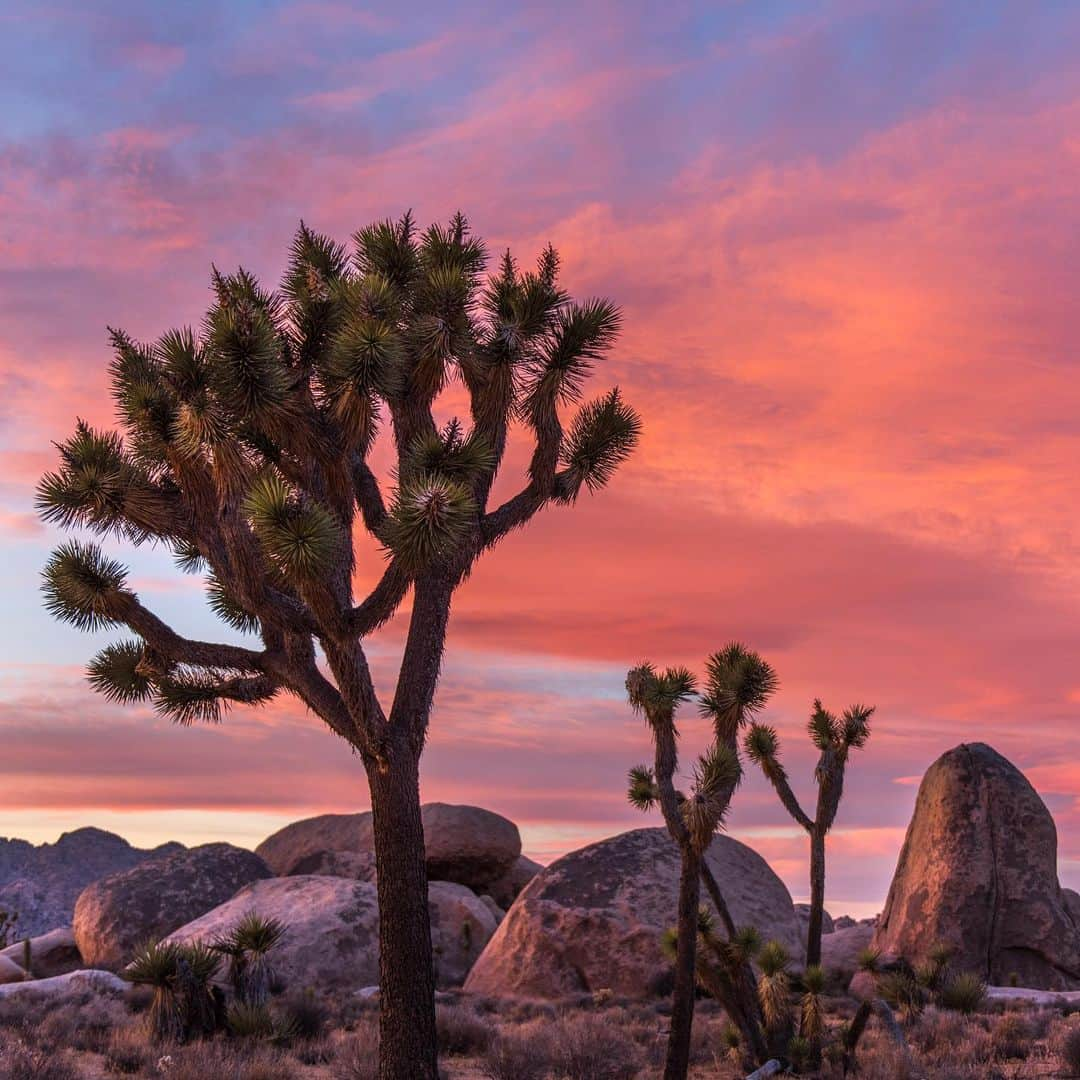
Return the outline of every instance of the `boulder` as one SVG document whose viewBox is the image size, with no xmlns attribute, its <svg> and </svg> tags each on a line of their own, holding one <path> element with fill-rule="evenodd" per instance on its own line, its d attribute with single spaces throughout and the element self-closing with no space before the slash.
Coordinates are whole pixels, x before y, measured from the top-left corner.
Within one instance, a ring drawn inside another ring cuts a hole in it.
<svg viewBox="0 0 1080 1080">
<path fill-rule="evenodd" d="M 1080 928 L 1080 894 L 1070 888 L 1062 887 L 1061 892 L 1065 908 L 1072 918 L 1075 925 Z"/>
<path fill-rule="evenodd" d="M 479 892 L 490 892 L 492 885 L 508 874 L 521 852 L 521 839 L 516 826 L 506 818 L 482 808 L 429 802 L 422 807 L 428 878 L 456 882 Z M 374 842 L 371 812 L 349 815 L 324 815 L 292 823 L 268 837 L 255 851 L 279 877 L 307 872 L 308 860 L 324 852 L 374 853 Z"/>
<path fill-rule="evenodd" d="M 807 939 L 811 906 L 807 903 L 799 903 L 794 905 L 796 914 L 800 924 L 804 950 Z M 835 928 L 834 921 L 827 910 L 823 910 L 822 929 L 822 935 L 831 934 Z"/>
<path fill-rule="evenodd" d="M 160 938 L 232 897 L 245 884 L 271 876 L 268 867 L 253 852 L 223 843 L 214 843 L 188 849 L 109 876 L 87 887 L 76 902 L 73 925 L 75 940 L 85 964 L 115 970 L 122 968 L 142 943 Z"/>
<path fill-rule="evenodd" d="M 542 865 L 524 855 L 520 855 L 505 874 L 491 883 L 487 891 L 494 901 L 503 909 L 508 909 L 533 878 L 544 869 Z"/>
<path fill-rule="evenodd" d="M 21 982 L 28 977 L 23 967 L 7 956 L 0 954 L 0 985 L 4 985 L 17 982 Z"/>
<path fill-rule="evenodd" d="M 38 935 L 71 923 L 75 902 L 86 885 L 107 875 L 130 868 L 146 860 L 184 849 L 178 844 L 169 844 L 150 850 L 135 848 L 118 835 L 97 828 L 87 827 L 62 834 L 54 844 L 33 845 L 24 840 L 0 838 L 0 910 L 16 911 L 19 917 L 14 931 L 21 937 Z"/>
<path fill-rule="evenodd" d="M 836 930 L 822 938 L 822 965 L 826 971 L 849 975 L 858 971 L 858 954 L 871 945 L 874 934 L 874 926 L 856 923 L 851 926 Z"/>
<path fill-rule="evenodd" d="M 849 928 L 858 924 L 852 916 L 842 915 L 833 920 L 833 931 Z"/>
<path fill-rule="evenodd" d="M 125 994 L 129 988 L 129 984 L 111 972 L 95 969 L 78 970 L 54 977 L 0 985 L 0 1001 L 22 994 L 28 994 L 59 998 L 71 996 L 83 999 L 89 993 L 100 995 L 117 996 Z"/>
<path fill-rule="evenodd" d="M 313 875 L 346 878 L 374 883 L 376 879 L 375 857 L 373 853 L 363 852 L 322 850 L 300 858 L 291 866 L 288 876 L 298 876 Z"/>
<path fill-rule="evenodd" d="M 378 931 L 379 919 L 375 884 L 320 875 L 294 876 L 255 881 L 225 903 L 172 933 L 170 941 L 209 941 L 225 932 L 250 910 L 283 921 L 286 933 L 269 958 L 277 980 L 289 988 L 335 995 L 354 993 L 379 981 Z M 489 909 L 466 887 L 450 882 L 432 882 L 429 886 L 429 904 L 437 984 L 443 987 L 459 985 L 495 930 L 497 924 Z"/>
<path fill-rule="evenodd" d="M 1004 985 L 1016 979 L 1021 986 L 1050 990 L 1080 989 L 1080 932 L 1057 881 L 1057 833 L 1050 812 L 1021 772 L 988 745 L 975 743 L 956 746 L 933 763 L 923 778 L 890 891 L 872 940 L 883 954 L 917 962 L 936 941 L 953 946 L 955 968 L 976 973 L 990 983 Z"/>
<path fill-rule="evenodd" d="M 660 949 L 660 936 L 675 922 L 680 864 L 678 851 L 663 828 L 637 829 L 593 844 L 562 857 L 537 875 L 515 901 L 466 980 L 465 991 L 494 996 L 526 996 L 552 998 L 607 988 L 617 995 L 641 996 L 649 993 L 671 970 Z M 728 836 L 715 837 L 706 857 L 737 925 L 755 925 L 765 938 L 777 938 L 796 957 L 802 947 L 798 922 L 788 890 L 758 854 Z"/>
<path fill-rule="evenodd" d="M 45 978 L 68 973 L 84 966 L 71 927 L 62 927 L 30 939 L 30 971 L 35 979 Z M 22 967 L 25 957 L 25 943 L 20 941 L 0 951 L 0 957 L 10 959 Z"/>
</svg>

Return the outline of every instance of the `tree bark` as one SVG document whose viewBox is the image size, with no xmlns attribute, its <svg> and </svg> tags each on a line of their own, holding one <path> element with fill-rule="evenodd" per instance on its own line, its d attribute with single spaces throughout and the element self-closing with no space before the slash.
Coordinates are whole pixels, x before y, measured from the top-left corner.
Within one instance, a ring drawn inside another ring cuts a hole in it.
<svg viewBox="0 0 1080 1080">
<path fill-rule="evenodd" d="M 369 767 L 380 920 L 380 1032 L 379 1080 L 438 1080 L 434 996 L 435 990 L 423 830 L 420 809 L 418 760 L 400 743 L 383 768 Z"/>
<path fill-rule="evenodd" d="M 696 959 L 700 889 L 700 868 L 701 856 L 689 849 L 683 849 L 678 901 L 677 930 L 677 952 L 670 1033 L 668 1042 L 664 1074 L 664 1080 L 685 1080 L 688 1072 L 696 985 Z"/>
<path fill-rule="evenodd" d="M 825 831 L 816 827 L 810 834 L 811 844 L 810 872 L 811 886 L 810 912 L 807 941 L 806 966 L 817 965 L 821 963 L 821 945 L 825 889 Z"/>
</svg>

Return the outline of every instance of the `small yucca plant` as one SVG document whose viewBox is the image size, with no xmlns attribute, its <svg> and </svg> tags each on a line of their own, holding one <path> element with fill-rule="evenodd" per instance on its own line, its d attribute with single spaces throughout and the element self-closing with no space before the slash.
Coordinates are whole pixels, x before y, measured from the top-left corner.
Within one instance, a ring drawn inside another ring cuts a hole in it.
<svg viewBox="0 0 1080 1080">
<path fill-rule="evenodd" d="M 227 956 L 230 962 L 229 979 L 238 1001 L 255 1006 L 263 1005 L 268 1001 L 273 974 L 268 956 L 285 935 L 287 928 L 283 922 L 273 917 L 264 917 L 250 910 L 226 933 L 213 942 L 211 948 L 218 953 Z"/>
<path fill-rule="evenodd" d="M 858 951 L 856 955 L 856 965 L 859 970 L 871 973 L 877 973 L 880 966 L 881 950 L 872 946 L 868 946 Z"/>
<path fill-rule="evenodd" d="M 944 981 L 937 991 L 935 998 L 936 1002 L 940 1007 L 969 1015 L 979 1010 L 986 998 L 986 984 L 982 978 L 972 973 L 961 972 Z"/>
<path fill-rule="evenodd" d="M 122 973 L 123 977 L 133 983 L 153 987 L 153 996 L 148 1018 L 152 1036 L 159 1041 L 180 1041 L 194 1034 L 208 1034 L 214 1028 L 214 1004 L 209 984 L 217 970 L 220 960 L 211 950 L 200 943 L 151 942 L 140 948 Z"/>
<path fill-rule="evenodd" d="M 758 981 L 758 993 L 766 1028 L 777 1031 L 789 1025 L 791 1016 L 790 997 L 790 984 L 788 970 L 789 956 L 783 944 L 771 939 L 762 948 L 758 955 L 758 965 L 761 971 Z"/>
</svg>

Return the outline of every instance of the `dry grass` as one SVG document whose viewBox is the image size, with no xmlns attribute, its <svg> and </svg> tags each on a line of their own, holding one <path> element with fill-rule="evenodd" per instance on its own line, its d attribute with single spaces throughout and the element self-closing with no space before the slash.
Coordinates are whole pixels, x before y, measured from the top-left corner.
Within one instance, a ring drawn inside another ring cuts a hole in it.
<svg viewBox="0 0 1080 1080">
<path fill-rule="evenodd" d="M 274 1011 L 293 1015 L 291 1039 L 223 1037 L 185 1046 L 156 1046 L 149 1043 L 137 1000 L 83 996 L 61 1001 L 19 997 L 0 1010 L 0 1076 L 7 1080 L 118 1080 L 123 1077 L 175 1080 L 377 1080 L 378 1011 L 371 1003 L 346 1003 L 330 1013 L 306 998 L 277 1000 Z M 661 1075 L 669 1021 L 666 1003 L 584 997 L 558 1003 L 472 999 L 459 995 L 438 1005 L 438 1028 L 444 1080 L 651 1080 Z M 1068 1016 L 1054 1010 L 996 1006 L 968 1015 L 930 1005 L 903 1024 L 918 1076 L 938 1080 L 1024 1080 L 1080 1076 L 1080 1015 Z M 691 1080 L 734 1080 L 745 1075 L 732 1060 L 724 1015 L 712 1002 L 702 1001 L 695 1018 Z M 857 1053 L 858 1080 L 904 1080 L 904 1060 L 872 1020 Z M 855 1007 L 851 1000 L 829 998 L 827 1012 L 832 1044 L 817 1075 L 821 1080 L 840 1080 L 842 1072 L 838 1040 Z"/>
</svg>

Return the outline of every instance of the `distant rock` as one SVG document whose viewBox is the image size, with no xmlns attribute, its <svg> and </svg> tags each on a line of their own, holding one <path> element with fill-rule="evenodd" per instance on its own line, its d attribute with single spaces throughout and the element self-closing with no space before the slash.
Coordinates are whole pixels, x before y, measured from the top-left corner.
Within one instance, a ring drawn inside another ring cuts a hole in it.
<svg viewBox="0 0 1080 1080">
<path fill-rule="evenodd" d="M 795 911 L 800 924 L 804 950 L 807 942 L 811 905 L 807 903 L 799 903 L 794 905 Z M 833 919 L 827 910 L 823 910 L 822 931 L 823 936 L 834 932 L 835 927 Z"/>
<path fill-rule="evenodd" d="M 871 945 L 875 927 L 853 922 L 851 926 L 843 927 L 822 938 L 822 966 L 829 972 L 839 973 L 845 976 L 853 975 L 858 970 L 858 954 Z"/>
<path fill-rule="evenodd" d="M 465 885 L 477 892 L 487 892 L 510 873 L 521 852 L 521 841 L 517 826 L 504 817 L 482 808 L 429 802 L 422 809 L 428 876 L 431 881 L 450 881 Z M 277 876 L 308 873 L 313 857 L 325 862 L 325 853 L 374 854 L 374 842 L 371 812 L 349 815 L 326 815 L 294 822 L 268 837 L 255 850 Z"/>
<path fill-rule="evenodd" d="M 87 827 L 63 834 L 54 844 L 33 845 L 24 840 L 0 838 L 0 910 L 17 911 L 19 915 L 15 930 L 20 937 L 35 936 L 71 923 L 76 900 L 86 886 L 101 877 L 133 867 L 146 860 L 184 849 L 180 844 L 169 844 L 150 850 L 136 848 L 115 834 L 95 828 Z"/>
<path fill-rule="evenodd" d="M 85 964 L 118 971 L 129 961 L 135 949 L 148 940 L 157 940 L 233 896 L 241 888 L 254 880 L 271 876 L 268 867 L 253 852 L 224 843 L 214 842 L 143 863 L 127 871 L 105 877 L 84 889 L 75 905 L 73 932 Z"/>
<path fill-rule="evenodd" d="M 524 855 L 520 855 L 505 874 L 491 883 L 487 890 L 488 895 L 504 910 L 508 909 L 533 878 L 544 869 L 542 865 Z"/>
<path fill-rule="evenodd" d="M 170 938 L 177 941 L 212 940 L 250 911 L 282 920 L 286 927 L 285 936 L 270 956 L 276 978 L 293 990 L 311 989 L 321 994 L 339 995 L 357 992 L 379 981 L 377 888 L 368 882 L 317 875 L 272 878 L 252 883 L 227 902 L 177 930 Z M 437 983 L 441 987 L 459 986 L 495 930 L 497 921 L 484 903 L 466 887 L 450 882 L 432 882 L 429 886 L 429 906 Z"/>
<path fill-rule="evenodd" d="M 844 915 L 838 917 L 833 920 L 833 930 L 836 931 L 849 928 L 853 926 L 857 925 L 857 921 L 851 916 Z"/>
<path fill-rule="evenodd" d="M 71 927 L 63 927 L 30 939 L 30 971 L 34 978 L 47 978 L 67 973 L 84 967 Z M 0 957 L 9 959 L 22 967 L 25 959 L 25 942 L 19 941 L 0 952 Z"/>
<path fill-rule="evenodd" d="M 1021 986 L 1049 990 L 1080 989 L 1080 929 L 1057 880 L 1057 833 L 1050 813 L 1023 774 L 988 745 L 977 743 L 956 746 L 932 764 L 923 778 L 889 895 L 875 932 L 874 944 L 885 956 L 919 960 L 936 941 L 954 948 L 953 965 L 1001 986 L 1015 978 Z"/>
<path fill-rule="evenodd" d="M 632 830 L 565 855 L 537 875 L 515 901 L 466 980 L 466 991 L 495 996 L 528 996 L 552 998 L 607 988 L 618 995 L 642 996 L 650 993 L 671 969 L 660 948 L 661 933 L 675 923 L 680 861 L 678 851 L 663 828 Z M 765 861 L 750 848 L 722 834 L 714 839 L 706 856 L 737 925 L 755 925 L 765 938 L 776 938 L 796 957 L 801 949 L 800 929 L 789 892 Z"/>
</svg>

